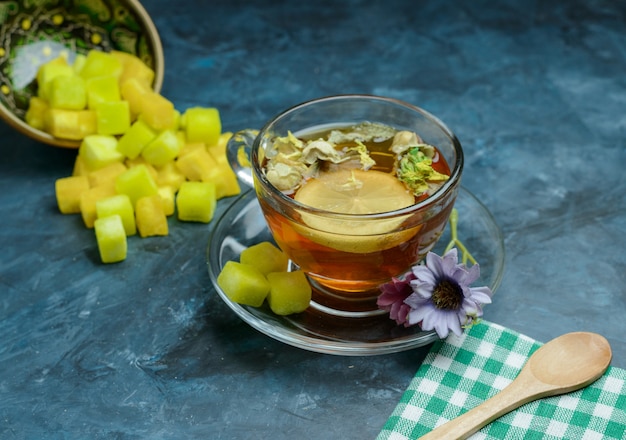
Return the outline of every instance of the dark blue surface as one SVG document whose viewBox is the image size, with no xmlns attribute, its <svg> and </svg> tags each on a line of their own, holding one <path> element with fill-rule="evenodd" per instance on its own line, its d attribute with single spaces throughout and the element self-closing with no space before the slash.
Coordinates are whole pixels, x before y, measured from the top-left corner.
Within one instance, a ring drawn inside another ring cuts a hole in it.
<svg viewBox="0 0 626 440">
<path fill-rule="evenodd" d="M 403 99 L 440 116 L 459 137 L 467 153 L 463 184 L 489 207 L 504 232 L 507 255 L 506 273 L 492 305 L 485 308 L 485 318 L 544 342 L 568 331 L 595 331 L 607 336 L 614 350 L 613 366 L 626 368 L 626 178 L 626 4 L 622 1 L 361 1 L 275 2 L 146 0 L 144 4 L 162 35 L 167 68 L 162 92 L 180 109 L 198 105 L 219 107 L 225 131 L 256 128 L 279 111 L 307 99 L 338 93 L 370 93 Z M 37 144 L 0 123 L 0 205 L 3 215 L 0 242 L 0 437 L 10 439 L 128 439 L 375 438 L 429 348 L 375 357 L 340 357 L 311 353 L 275 342 L 241 322 L 214 294 L 206 268 L 205 250 L 211 226 L 170 221 L 170 237 L 130 240 L 129 258 L 120 265 L 101 265 L 92 231 L 84 228 L 79 217 L 58 214 L 54 197 L 54 179 L 71 174 L 75 152 Z M 218 215 L 230 201 L 220 201 Z"/>
</svg>

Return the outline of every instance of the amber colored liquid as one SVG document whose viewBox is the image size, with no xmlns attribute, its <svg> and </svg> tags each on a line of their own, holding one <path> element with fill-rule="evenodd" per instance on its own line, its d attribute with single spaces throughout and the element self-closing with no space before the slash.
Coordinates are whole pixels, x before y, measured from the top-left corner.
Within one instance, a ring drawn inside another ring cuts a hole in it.
<svg viewBox="0 0 626 440">
<path fill-rule="evenodd" d="M 432 249 L 441 235 L 451 212 L 454 203 L 437 203 L 442 209 L 432 209 L 433 214 L 426 208 L 415 214 L 419 219 L 412 218 L 405 220 L 412 226 L 402 233 L 402 242 L 396 243 L 391 247 L 365 252 L 348 252 L 324 245 L 310 239 L 302 234 L 302 223 L 298 224 L 298 219 L 290 220 L 260 198 L 261 207 L 267 222 L 278 245 L 300 269 L 306 272 L 312 282 L 319 289 L 314 289 L 314 300 L 329 307 L 356 310 L 354 311 L 375 309 L 375 300 L 380 293 L 379 286 L 389 281 L 392 277 L 401 275 L 425 256 L 428 251 Z M 392 153 L 386 153 L 388 142 L 386 145 L 368 146 L 372 156 L 377 162 L 375 169 L 392 172 L 394 157 Z M 439 172 L 450 174 L 449 167 L 440 154 L 440 161 L 434 166 Z M 398 232 L 390 232 L 397 236 Z"/>
<path fill-rule="evenodd" d="M 300 234 L 294 223 L 262 203 L 266 219 L 278 245 L 300 269 L 304 270 L 312 280 L 332 293 L 340 300 L 346 300 L 358 303 L 372 303 L 379 294 L 379 286 L 389 281 L 392 277 L 401 275 L 425 256 L 428 251 L 432 249 L 443 231 L 453 205 L 452 203 L 420 226 L 415 228 L 416 232 L 408 240 L 390 248 L 366 253 L 358 253 L 346 252 L 319 244 Z M 332 299 L 318 300 L 319 303 Z M 356 308 L 361 307 L 355 303 Z"/>
</svg>

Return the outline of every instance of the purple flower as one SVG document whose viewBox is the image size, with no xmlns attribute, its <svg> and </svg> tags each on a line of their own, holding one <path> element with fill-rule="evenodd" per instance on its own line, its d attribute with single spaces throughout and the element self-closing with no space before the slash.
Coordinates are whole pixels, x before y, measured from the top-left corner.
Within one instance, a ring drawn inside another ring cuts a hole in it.
<svg viewBox="0 0 626 440">
<path fill-rule="evenodd" d="M 453 248 L 442 257 L 430 252 L 426 255 L 426 265 L 419 265 L 412 268 L 415 279 L 410 282 L 413 292 L 404 302 L 411 307 L 408 316 L 409 325 L 420 323 L 421 328 L 426 331 L 435 330 L 441 339 L 448 336 L 450 330 L 457 335 L 461 335 L 462 327 L 474 324 L 483 314 L 482 305 L 491 303 L 491 291 L 487 286 L 473 288 L 469 286 L 481 275 L 479 265 L 475 264 L 469 269 L 463 264 L 458 264 L 457 248 Z"/>
<path fill-rule="evenodd" d="M 413 292 L 410 282 L 416 279 L 413 273 L 409 273 L 402 279 L 392 277 L 392 281 L 381 286 L 382 294 L 378 297 L 377 304 L 380 309 L 388 311 L 391 319 L 395 319 L 398 325 L 408 325 L 407 319 L 410 307 L 405 301 Z"/>
<path fill-rule="evenodd" d="M 476 323 L 483 314 L 482 305 L 491 303 L 491 291 L 487 286 L 473 288 L 469 286 L 480 276 L 480 267 L 476 263 L 470 268 L 458 263 L 457 249 L 453 248 L 442 257 L 431 252 L 427 253 L 425 265 L 416 265 L 408 275 L 402 280 L 395 278 L 390 282 L 381 286 L 382 293 L 378 299 L 379 308 L 390 311 L 390 318 L 395 319 L 397 323 L 407 326 L 419 324 L 423 331 L 435 330 L 440 338 L 446 338 L 451 331 L 457 335 L 462 335 L 462 328 Z"/>
</svg>

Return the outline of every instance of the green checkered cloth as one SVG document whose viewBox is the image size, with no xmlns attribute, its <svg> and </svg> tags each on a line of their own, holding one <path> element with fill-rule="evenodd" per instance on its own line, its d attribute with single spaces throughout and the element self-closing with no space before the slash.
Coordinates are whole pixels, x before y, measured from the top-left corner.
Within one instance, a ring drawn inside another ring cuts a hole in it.
<svg viewBox="0 0 626 440">
<path fill-rule="evenodd" d="M 461 337 L 451 336 L 435 343 L 376 440 L 397 440 L 416 439 L 442 424 L 478 405 L 504 388 L 516 377 L 527 359 L 541 344 L 528 337 L 496 324 L 483 321 L 465 332 Z M 487 425 L 470 438 L 475 439 L 564 439 L 575 440 L 626 439 L 626 370 L 610 366 L 606 373 L 591 385 L 581 390 L 560 396 L 549 397 L 528 403 Z"/>
</svg>

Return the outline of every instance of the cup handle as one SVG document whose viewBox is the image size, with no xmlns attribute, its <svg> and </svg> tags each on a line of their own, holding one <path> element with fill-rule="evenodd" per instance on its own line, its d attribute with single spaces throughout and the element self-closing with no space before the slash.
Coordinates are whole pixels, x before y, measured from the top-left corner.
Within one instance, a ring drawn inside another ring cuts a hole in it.
<svg viewBox="0 0 626 440">
<path fill-rule="evenodd" d="M 250 156 L 253 143 L 258 134 L 258 130 L 250 129 L 244 129 L 234 134 L 229 140 L 226 147 L 226 152 L 229 164 L 241 182 L 251 188 L 254 186 L 250 160 Z"/>
</svg>

